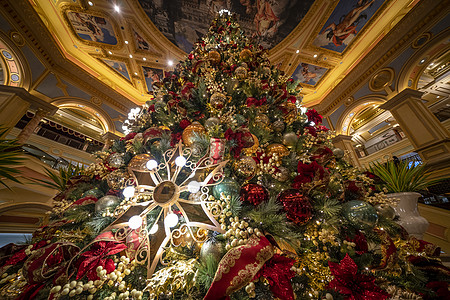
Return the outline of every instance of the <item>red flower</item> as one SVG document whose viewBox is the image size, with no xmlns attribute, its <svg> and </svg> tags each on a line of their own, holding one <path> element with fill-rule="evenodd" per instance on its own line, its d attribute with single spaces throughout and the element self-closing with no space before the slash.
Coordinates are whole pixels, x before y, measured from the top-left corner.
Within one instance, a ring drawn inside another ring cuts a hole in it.
<svg viewBox="0 0 450 300">
<path fill-rule="evenodd" d="M 191 92 L 192 89 L 196 87 L 195 86 L 192 82 L 187 82 L 184 86 L 182 90 L 181 91 L 182 96 L 185 97 L 190 96 Z"/>
<path fill-rule="evenodd" d="M 355 243 L 356 245 L 355 249 L 357 254 L 361 255 L 362 254 L 367 252 L 368 250 L 368 244 L 364 234 L 360 231 L 359 230 L 351 240 L 347 235 L 346 239 L 347 241 Z"/>
<path fill-rule="evenodd" d="M 336 290 L 345 296 L 345 299 L 354 300 L 380 300 L 389 298 L 391 294 L 389 294 L 374 284 L 375 277 L 362 274 L 357 274 L 358 267 L 348 254 L 346 255 L 339 264 L 330 261 L 328 262 L 330 270 L 334 277 L 334 279 L 329 283 L 329 287 Z"/>
<path fill-rule="evenodd" d="M 315 127 L 311 126 L 306 126 L 305 128 L 306 132 L 307 130 L 309 134 L 315 137 L 317 136 L 317 131 Z"/>
<path fill-rule="evenodd" d="M 262 276 L 267 279 L 270 285 L 270 289 L 274 296 L 277 298 L 285 300 L 293 300 L 294 296 L 292 286 L 290 280 L 295 276 L 295 272 L 291 271 L 291 269 L 295 261 L 295 260 L 278 254 L 274 254 L 272 258 L 264 264 L 262 268 L 258 272 L 255 276 L 254 281 Z"/>
<path fill-rule="evenodd" d="M 192 123 L 186 119 L 182 119 L 184 120 L 180 121 L 179 126 L 181 129 L 185 129 L 187 127 Z"/>
<path fill-rule="evenodd" d="M 120 139 L 123 140 L 127 141 L 133 139 L 137 134 L 136 132 L 132 132 L 128 134 L 123 138 Z"/>
<path fill-rule="evenodd" d="M 252 97 L 248 97 L 250 98 L 247 98 L 247 107 L 254 106 L 259 107 L 257 106 L 261 106 L 267 103 L 267 98 L 265 97 L 262 98 L 258 100 L 258 99 Z"/>
<path fill-rule="evenodd" d="M 153 104 L 151 105 L 150 105 L 148 109 L 150 113 L 151 112 L 155 112 L 155 105 Z"/>
<path fill-rule="evenodd" d="M 325 126 L 321 125 L 320 125 L 316 126 L 316 127 L 319 131 L 323 131 L 326 132 L 330 130 Z"/>
<path fill-rule="evenodd" d="M 309 122 L 314 122 L 316 124 L 320 124 L 322 121 L 322 117 L 315 109 L 311 109 L 306 112 L 306 113 Z"/>
<path fill-rule="evenodd" d="M 321 161 L 325 161 L 332 157 L 333 155 L 333 154 L 332 150 L 327 147 L 323 147 L 313 153 L 315 154 L 309 158 L 312 160 Z"/>
<path fill-rule="evenodd" d="M 86 275 L 89 280 L 95 280 L 99 279 L 96 270 L 98 266 L 102 266 L 109 273 L 115 270 L 114 260 L 105 257 L 116 254 L 126 249 L 128 247 L 125 245 L 120 243 L 109 241 L 99 241 L 91 246 L 90 250 L 83 253 L 78 260 L 76 265 L 77 265 L 78 270 L 76 278 L 77 280 L 81 278 Z"/>
<path fill-rule="evenodd" d="M 432 289 L 440 299 L 450 299 L 450 292 L 448 289 L 448 283 L 444 281 L 432 281 L 434 282 L 430 282 L 425 286 L 428 288 Z"/>
<path fill-rule="evenodd" d="M 297 99 L 295 96 L 291 96 L 286 100 L 291 102 L 293 103 L 296 103 Z"/>
<path fill-rule="evenodd" d="M 297 172 L 300 173 L 294 179 L 294 184 L 293 182 L 292 187 L 296 189 L 300 189 L 303 184 L 311 182 L 316 179 L 320 180 L 324 178 L 325 171 L 324 168 L 315 161 L 309 164 L 304 164 L 303 162 L 299 161 L 297 168 Z"/>
<path fill-rule="evenodd" d="M 172 133 L 171 136 L 171 147 L 173 147 L 180 141 L 182 134 L 183 133 L 180 132 L 176 133 Z"/>
</svg>

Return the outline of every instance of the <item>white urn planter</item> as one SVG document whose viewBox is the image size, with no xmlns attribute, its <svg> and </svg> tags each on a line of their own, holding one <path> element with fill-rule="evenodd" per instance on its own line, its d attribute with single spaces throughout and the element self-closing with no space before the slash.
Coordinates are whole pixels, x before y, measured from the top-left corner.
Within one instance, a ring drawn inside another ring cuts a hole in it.
<svg viewBox="0 0 450 300">
<path fill-rule="evenodd" d="M 423 239 L 423 235 L 426 231 L 428 229 L 429 223 L 426 219 L 419 214 L 418 209 L 418 198 L 422 195 L 416 192 L 402 192 L 400 193 L 395 193 L 387 194 L 388 197 L 392 198 L 401 199 L 398 203 L 397 207 L 394 208 L 396 213 L 399 217 L 398 224 L 405 228 L 409 235 L 413 236 L 419 239 Z"/>
</svg>

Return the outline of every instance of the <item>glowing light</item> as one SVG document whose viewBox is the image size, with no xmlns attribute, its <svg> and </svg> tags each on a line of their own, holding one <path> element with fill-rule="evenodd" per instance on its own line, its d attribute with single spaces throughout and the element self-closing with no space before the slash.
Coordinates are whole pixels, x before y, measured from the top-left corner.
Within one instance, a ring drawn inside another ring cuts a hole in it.
<svg viewBox="0 0 450 300">
<path fill-rule="evenodd" d="M 315 54 L 313 56 L 314 58 L 318 58 L 316 57 L 319 55 Z"/>
<path fill-rule="evenodd" d="M 93 6 L 94 5 L 92 1 L 88 1 L 88 5 Z"/>
<path fill-rule="evenodd" d="M 146 61 L 147 60 L 144 56 L 143 60 Z"/>
<path fill-rule="evenodd" d="M 127 44 L 130 43 L 126 40 L 124 41 L 126 45 Z"/>
<path fill-rule="evenodd" d="M 116 3 L 114 6 L 114 10 L 118 13 L 120 13 L 120 8 Z"/>
<path fill-rule="evenodd" d="M 315 122 L 310 122 L 310 126 L 315 126 L 316 125 Z"/>
<path fill-rule="evenodd" d="M 225 14 L 230 15 L 231 15 L 231 12 L 229 10 L 223 9 L 219 11 L 219 13 L 221 16 Z"/>
<path fill-rule="evenodd" d="M 191 181 L 187 186 L 189 192 L 192 193 L 196 193 L 200 190 L 201 184 L 199 182 L 195 181 Z"/>
<path fill-rule="evenodd" d="M 126 187 L 123 191 L 123 194 L 126 198 L 130 198 L 134 196 L 135 192 L 135 187 L 131 186 Z"/>
<path fill-rule="evenodd" d="M 297 55 L 300 51 L 298 50 L 296 50 Z"/>
<path fill-rule="evenodd" d="M 150 160 L 146 163 L 146 167 L 150 170 L 152 170 L 156 168 L 158 164 L 155 160 Z"/>
<path fill-rule="evenodd" d="M 149 232 L 149 234 L 154 234 L 158 231 L 159 227 L 158 224 L 155 223 L 152 227 Z"/>
<path fill-rule="evenodd" d="M 168 64 L 169 66 L 173 66 L 173 61 L 172 60 L 168 60 Z"/>
<path fill-rule="evenodd" d="M 111 55 L 113 53 L 110 51 L 107 52 Z"/>
<path fill-rule="evenodd" d="M 133 58 L 132 54 L 129 54 L 129 57 L 132 58 Z"/>
<path fill-rule="evenodd" d="M 186 158 L 185 158 L 182 156 L 178 156 L 175 160 L 175 164 L 179 167 L 183 167 L 186 163 Z"/>
<path fill-rule="evenodd" d="M 169 227 L 174 227 L 178 224 L 178 220 L 179 220 L 177 215 L 173 213 L 169 213 L 166 217 L 164 221 L 165 225 Z"/>
<path fill-rule="evenodd" d="M 128 226 L 132 229 L 136 229 L 140 227 L 141 227 L 142 223 L 143 222 L 141 217 L 137 215 L 131 217 L 128 222 Z"/>
</svg>

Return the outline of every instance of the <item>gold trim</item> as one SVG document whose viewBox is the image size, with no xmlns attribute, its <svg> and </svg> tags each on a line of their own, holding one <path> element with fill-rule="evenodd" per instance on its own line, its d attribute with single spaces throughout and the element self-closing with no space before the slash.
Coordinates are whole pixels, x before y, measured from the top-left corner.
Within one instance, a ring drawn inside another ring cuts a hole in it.
<svg viewBox="0 0 450 300">
<path fill-rule="evenodd" d="M 414 41 L 411 46 L 414 49 L 418 49 L 420 48 L 429 42 L 432 38 L 433 34 L 430 32 L 426 32 L 417 37 Z M 426 38 L 425 42 L 419 45 L 418 42 L 421 39 L 425 37 Z"/>
<path fill-rule="evenodd" d="M 130 83 L 133 87 L 135 87 L 132 81 L 133 76 L 132 75 L 131 66 L 128 59 L 122 58 L 124 57 L 114 56 L 109 56 L 105 57 L 101 55 L 91 54 L 90 55 L 95 58 L 99 61 L 104 65 L 118 74 L 124 79 Z M 103 59 L 114 60 L 119 61 L 125 63 L 126 67 L 130 77 L 130 79 L 127 78 L 119 72 L 113 68 L 103 61 Z"/>
<path fill-rule="evenodd" d="M 147 35 L 143 29 L 132 19 L 126 18 L 127 30 L 128 35 L 132 41 L 133 45 L 133 54 L 140 54 L 158 58 L 164 58 L 163 52 L 164 53 L 163 49 L 154 41 L 154 39 Z M 141 35 L 149 44 L 151 48 L 156 51 L 149 50 L 145 50 L 139 49 L 136 43 L 134 35 L 134 31 Z"/>
<path fill-rule="evenodd" d="M 374 92 L 384 91 L 386 87 L 390 86 L 392 83 L 395 77 L 395 70 L 389 67 L 388 67 L 380 69 L 377 73 L 376 73 L 373 75 L 369 82 L 369 89 Z M 374 82 L 375 82 L 377 76 L 384 72 L 388 72 L 389 74 L 389 78 L 382 86 L 378 88 L 374 86 Z"/>
</svg>

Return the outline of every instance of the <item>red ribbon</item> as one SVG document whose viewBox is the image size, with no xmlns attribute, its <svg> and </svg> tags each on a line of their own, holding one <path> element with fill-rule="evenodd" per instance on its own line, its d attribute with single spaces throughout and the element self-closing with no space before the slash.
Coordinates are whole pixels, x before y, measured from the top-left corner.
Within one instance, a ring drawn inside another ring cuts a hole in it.
<svg viewBox="0 0 450 300">
<path fill-rule="evenodd" d="M 268 260 L 273 256 L 273 248 L 268 239 L 263 236 L 259 237 L 253 236 L 248 242 L 248 244 L 231 249 L 221 260 L 217 269 L 214 280 L 205 297 L 204 300 L 214 300 L 227 299 L 229 295 L 251 282 L 257 273 L 265 263 Z"/>
<path fill-rule="evenodd" d="M 76 278 L 77 280 L 81 278 L 86 274 L 89 280 L 96 280 L 100 278 L 98 278 L 96 270 L 98 266 L 102 266 L 109 273 L 115 270 L 114 262 L 110 258 L 106 258 L 106 256 L 113 255 L 118 253 L 126 249 L 128 247 L 125 245 L 117 242 L 107 241 L 99 241 L 91 246 L 90 250 L 83 253 L 77 261 L 78 272 Z"/>
</svg>

